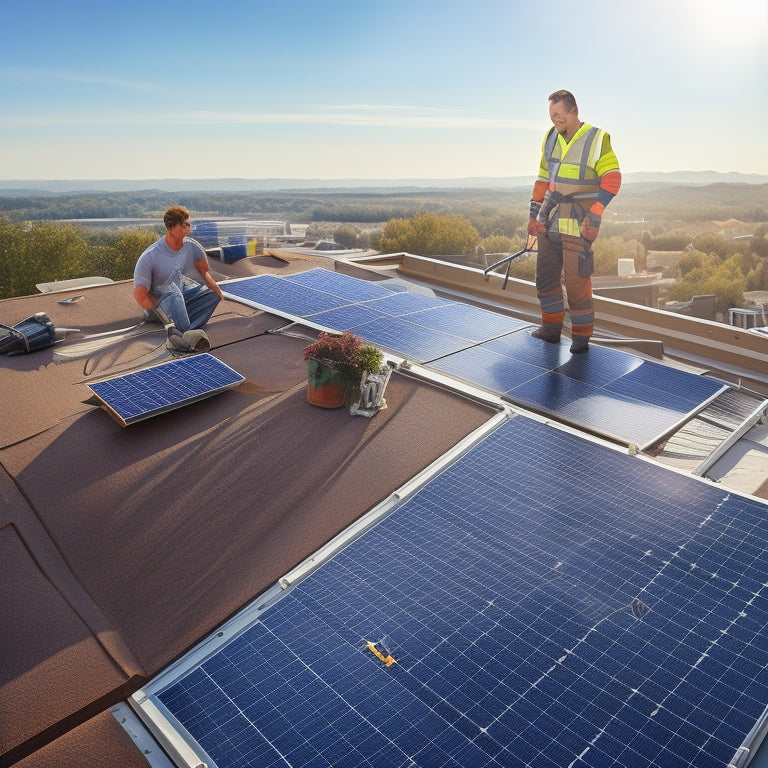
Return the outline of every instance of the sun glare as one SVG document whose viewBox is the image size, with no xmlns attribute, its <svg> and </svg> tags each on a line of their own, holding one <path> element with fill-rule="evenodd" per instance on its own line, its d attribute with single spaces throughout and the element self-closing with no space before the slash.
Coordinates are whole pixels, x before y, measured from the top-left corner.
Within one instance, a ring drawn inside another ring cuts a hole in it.
<svg viewBox="0 0 768 768">
<path fill-rule="evenodd" d="M 698 46 L 705 46 L 713 51 L 733 55 L 753 56 L 759 50 L 764 53 L 768 42 L 768 4 L 763 0 L 735 0 L 725 3 L 720 0 L 684 0 L 684 20 L 683 25 L 688 27 L 691 43 Z"/>
</svg>

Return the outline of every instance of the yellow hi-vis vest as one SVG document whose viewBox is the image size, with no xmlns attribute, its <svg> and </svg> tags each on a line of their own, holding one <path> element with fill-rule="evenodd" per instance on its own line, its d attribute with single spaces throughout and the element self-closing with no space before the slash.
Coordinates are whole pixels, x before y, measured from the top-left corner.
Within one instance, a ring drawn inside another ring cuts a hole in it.
<svg viewBox="0 0 768 768">
<path fill-rule="evenodd" d="M 549 187 L 543 207 L 551 200 L 559 203 L 556 217 L 551 223 L 553 228 L 562 234 L 580 236 L 581 219 L 583 212 L 596 200 L 600 187 L 600 177 L 609 171 L 619 169 L 618 161 L 611 147 L 609 133 L 584 122 L 568 143 L 553 126 L 543 140 L 539 180 L 547 182 Z"/>
</svg>

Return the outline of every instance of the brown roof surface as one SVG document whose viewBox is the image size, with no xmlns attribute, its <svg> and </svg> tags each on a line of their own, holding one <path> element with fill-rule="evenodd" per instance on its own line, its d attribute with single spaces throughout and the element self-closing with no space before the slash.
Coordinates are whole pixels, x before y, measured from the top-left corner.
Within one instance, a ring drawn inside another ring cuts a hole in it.
<svg viewBox="0 0 768 768">
<path fill-rule="evenodd" d="M 302 350 L 308 339 L 264 332 L 287 324 L 285 320 L 230 301 L 222 301 L 207 328 L 213 354 L 247 379 L 238 388 L 123 429 L 89 400 L 88 382 L 167 358 L 160 326 L 135 327 L 140 318 L 129 281 L 108 286 L 0 301 L 0 322 L 11 325 L 36 312 L 45 311 L 57 326 L 80 329 L 55 347 L 25 355 L 0 357 L 0 386 L 4 404 L 0 426 L 0 561 L 4 587 L 0 600 L 4 628 L 0 645 L 0 765 L 46 766 L 99 765 L 147 765 L 125 732 L 107 711 L 222 623 L 290 569 L 489 418 L 491 407 L 395 371 L 386 392 L 387 408 L 370 419 L 308 405 Z M 213 267 L 234 276 L 265 271 L 277 274 L 320 266 L 334 269 L 334 261 L 301 257 L 285 261 L 264 257 Z M 69 306 L 57 303 L 71 294 L 85 297 Z"/>
</svg>

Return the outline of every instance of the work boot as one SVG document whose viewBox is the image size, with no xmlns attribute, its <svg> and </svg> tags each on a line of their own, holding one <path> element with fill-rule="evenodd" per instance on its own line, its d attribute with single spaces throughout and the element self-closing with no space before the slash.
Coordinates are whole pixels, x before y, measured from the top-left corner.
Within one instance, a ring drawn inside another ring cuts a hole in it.
<svg viewBox="0 0 768 768">
<path fill-rule="evenodd" d="M 559 343 L 561 334 L 559 328 L 545 323 L 531 333 L 532 338 L 540 339 L 548 343 L 557 344 Z"/>
<path fill-rule="evenodd" d="M 589 351 L 589 338 L 591 337 L 574 335 L 572 338 L 570 349 L 571 354 L 581 354 Z"/>
<path fill-rule="evenodd" d="M 189 346 L 192 351 L 200 353 L 209 351 L 211 347 L 210 341 L 205 332 L 201 329 L 193 329 L 184 332 L 182 337 L 185 343 Z"/>
<path fill-rule="evenodd" d="M 169 351 L 179 353 L 189 353 L 194 351 L 188 342 L 184 339 L 184 335 L 176 328 L 173 321 L 165 326 L 167 337 L 166 342 L 166 346 Z"/>
</svg>

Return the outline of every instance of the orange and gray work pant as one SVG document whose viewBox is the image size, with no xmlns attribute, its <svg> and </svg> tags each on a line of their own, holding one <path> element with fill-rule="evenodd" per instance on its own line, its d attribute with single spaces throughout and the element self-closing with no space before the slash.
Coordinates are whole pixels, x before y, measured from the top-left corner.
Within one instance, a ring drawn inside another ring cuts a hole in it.
<svg viewBox="0 0 768 768">
<path fill-rule="evenodd" d="M 591 276 L 593 268 L 593 255 L 590 242 L 581 237 L 550 231 L 538 237 L 538 253 L 536 265 L 536 289 L 541 308 L 543 325 L 559 332 L 562 328 L 564 317 L 563 276 L 572 325 L 572 340 L 586 343 L 593 334 L 594 326 L 594 308 L 592 296 Z"/>
</svg>

